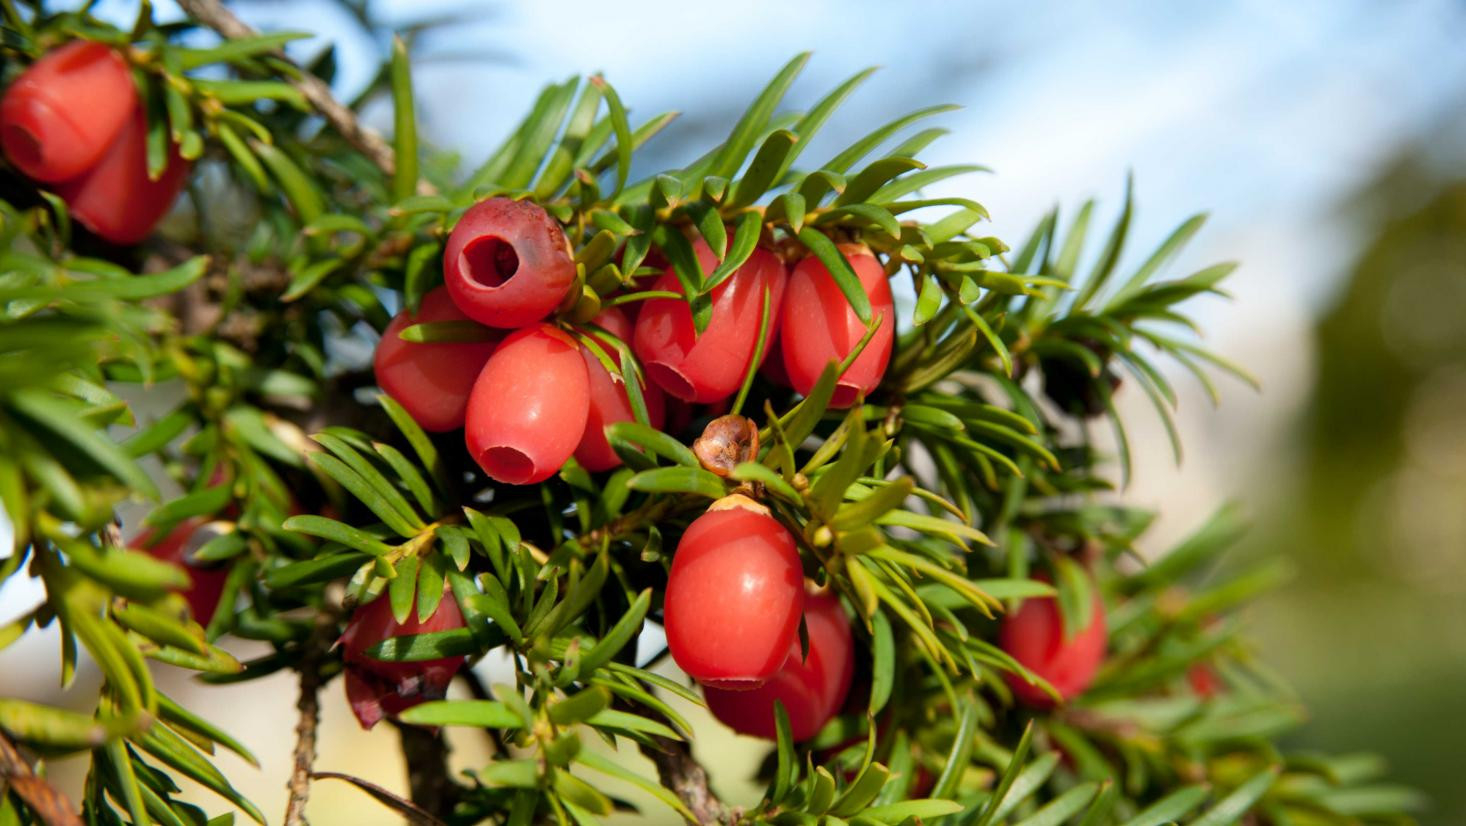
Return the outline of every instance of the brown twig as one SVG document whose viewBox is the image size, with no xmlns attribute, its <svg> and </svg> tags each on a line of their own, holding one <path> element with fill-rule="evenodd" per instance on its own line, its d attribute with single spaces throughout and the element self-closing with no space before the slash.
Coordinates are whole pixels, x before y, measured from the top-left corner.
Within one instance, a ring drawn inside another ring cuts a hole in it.
<svg viewBox="0 0 1466 826">
<path fill-rule="evenodd" d="M 317 731 L 319 720 L 319 691 L 321 684 L 321 661 L 332 642 L 336 626 L 334 615 L 327 611 L 320 611 L 315 629 L 308 640 L 298 669 L 300 676 L 300 695 L 296 706 L 299 713 L 299 720 L 296 727 L 297 740 L 293 755 L 294 765 L 288 785 L 289 797 L 284 819 L 285 826 L 302 826 L 306 825 L 305 808 L 309 795 L 312 765 L 316 756 Z"/>
<path fill-rule="evenodd" d="M 314 779 L 338 779 L 352 784 L 383 804 L 403 814 L 409 826 L 444 826 L 444 822 L 429 812 L 379 785 L 358 777 L 337 772 L 324 771 L 312 773 Z"/>
<path fill-rule="evenodd" d="M 656 766 L 661 784 L 675 793 L 695 816 L 698 824 L 715 824 L 731 822 L 730 812 L 712 791 L 706 770 L 692 755 L 687 743 L 663 737 L 654 737 L 659 747 L 655 749 L 642 745 L 642 751 Z"/>
<path fill-rule="evenodd" d="M 395 173 L 395 155 L 391 146 L 377 133 L 363 125 L 352 110 L 334 98 L 328 84 L 309 72 L 297 66 L 298 76 L 287 81 L 298 89 L 315 110 L 345 139 L 365 155 L 389 177 Z M 179 0 L 179 5 L 191 17 L 228 39 L 239 39 L 257 36 L 258 32 L 236 16 L 218 0 Z M 427 182 L 420 180 L 417 187 L 420 194 L 434 194 L 436 189 Z M 289 62 L 283 51 L 277 50 L 269 56 Z"/>
<path fill-rule="evenodd" d="M 16 794 L 46 826 L 82 826 L 82 821 L 70 800 L 41 778 L 35 775 L 30 766 L 6 737 L 0 732 L 0 798 L 6 793 L 7 788 Z"/>
</svg>

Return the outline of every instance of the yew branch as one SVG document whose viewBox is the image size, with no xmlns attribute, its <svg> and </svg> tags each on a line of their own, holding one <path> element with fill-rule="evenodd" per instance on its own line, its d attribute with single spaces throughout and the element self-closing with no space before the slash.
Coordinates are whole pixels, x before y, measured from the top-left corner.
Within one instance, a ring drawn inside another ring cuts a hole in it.
<svg viewBox="0 0 1466 826">
<path fill-rule="evenodd" d="M 316 755 L 317 732 L 320 712 L 319 691 L 321 684 L 321 661 L 330 645 L 335 632 L 335 621 L 330 613 L 323 611 L 318 615 L 316 628 L 308 640 L 298 669 L 300 676 L 300 695 L 296 706 L 300 716 L 296 728 L 297 740 L 293 755 L 294 763 L 288 786 L 289 794 L 284 820 L 285 826 L 302 826 L 306 825 L 305 807 L 309 797 L 312 768 Z"/>
<path fill-rule="evenodd" d="M 691 753 L 687 744 L 669 738 L 655 737 L 659 748 L 642 747 L 642 751 L 656 766 L 661 784 L 676 794 L 687 806 L 696 817 L 699 824 L 715 824 L 731 822 L 730 813 L 711 789 L 707 772 Z"/>
<path fill-rule="evenodd" d="M 82 821 L 70 800 L 32 771 L 31 767 L 4 735 L 0 732 L 0 796 L 4 795 L 7 789 L 14 792 L 46 826 L 82 826 Z"/>
</svg>

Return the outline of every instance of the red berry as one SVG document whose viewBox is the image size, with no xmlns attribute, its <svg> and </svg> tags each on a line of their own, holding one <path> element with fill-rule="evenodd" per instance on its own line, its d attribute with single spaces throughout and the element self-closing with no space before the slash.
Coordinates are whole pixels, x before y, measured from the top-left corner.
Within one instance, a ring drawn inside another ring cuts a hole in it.
<svg viewBox="0 0 1466 826">
<path fill-rule="evenodd" d="M 439 432 L 453 430 L 463 426 L 470 392 L 485 363 L 495 350 L 496 341 L 453 343 L 411 343 L 398 338 L 402 330 L 417 323 L 469 320 L 452 301 L 445 288 L 439 287 L 425 294 L 416 317 L 404 310 L 392 319 L 377 346 L 374 358 L 374 369 L 378 385 L 390 396 L 401 404 L 418 424 L 427 430 Z"/>
<path fill-rule="evenodd" d="M 532 324 L 545 318 L 562 303 L 577 274 L 568 243 L 561 227 L 540 205 L 497 196 L 481 202 L 466 211 L 449 236 L 444 255 L 444 281 L 456 305 L 471 318 L 491 327 L 513 328 Z"/>
<path fill-rule="evenodd" d="M 618 466 L 623 462 L 609 445 L 603 427 L 613 423 L 634 420 L 625 384 L 619 377 L 613 377 L 588 348 L 581 348 L 589 379 L 589 412 L 584 432 L 574 454 L 578 462 L 589 471 L 598 472 Z M 618 307 L 603 309 L 592 322 L 611 332 L 623 341 L 629 341 L 632 333 L 631 323 Z M 643 383 L 641 388 L 650 424 L 660 429 L 664 423 L 665 403 L 660 388 Z M 608 354 L 616 364 L 620 364 L 619 351 L 608 348 Z"/>
<path fill-rule="evenodd" d="M 765 379 L 776 386 L 784 388 L 793 388 L 784 364 L 784 357 L 782 351 L 782 342 L 777 340 L 773 342 L 767 357 L 761 366 L 759 372 Z M 781 319 L 784 313 L 780 312 Z"/>
<path fill-rule="evenodd" d="M 435 612 L 425 621 L 419 621 L 415 601 L 405 622 L 399 624 L 393 616 L 388 599 L 384 596 L 357 607 L 341 639 L 346 667 L 345 678 L 348 701 L 363 728 L 369 729 L 385 716 L 398 714 L 406 709 L 429 700 L 442 699 L 452 678 L 466 660 L 459 656 L 412 662 L 391 662 L 375 659 L 366 654 L 367 649 L 388 638 L 456 629 L 465 626 L 460 610 L 451 593 L 445 593 Z"/>
<path fill-rule="evenodd" d="M 705 685 L 750 689 L 774 675 L 786 661 L 792 641 L 797 647 L 797 626 L 805 603 L 800 561 L 792 536 L 764 507 L 738 494 L 721 499 L 690 524 L 678 545 L 667 582 L 664 616 L 668 646 L 676 662 L 687 674 Z"/>
<path fill-rule="evenodd" d="M 645 302 L 637 319 L 633 346 L 650 379 L 676 398 L 705 404 L 718 402 L 732 395 L 740 387 L 756 346 L 765 289 L 770 291 L 770 342 L 782 300 L 787 274 L 781 261 L 769 250 L 756 249 L 745 264 L 712 291 L 712 319 L 701 335 L 697 334 L 690 308 L 683 299 L 652 299 Z M 719 262 L 705 242 L 698 241 L 693 245 L 706 275 L 711 273 Z M 674 271 L 669 267 L 653 286 L 654 290 L 683 291 Z"/>
<path fill-rule="evenodd" d="M 793 271 L 782 311 L 784 338 L 781 342 L 785 370 L 792 387 L 801 394 L 808 394 L 830 362 L 840 362 L 854 350 L 866 333 L 866 325 L 861 322 L 827 269 L 816 257 L 811 255 L 800 262 Z M 867 394 L 876 388 L 883 376 L 890 357 L 894 335 L 894 307 L 890 285 L 881 264 L 864 246 L 843 244 L 839 247 L 855 271 L 862 287 L 870 300 L 873 318 L 880 319 L 878 329 L 859 356 L 839 378 L 830 406 L 834 408 L 848 408 L 863 393 Z"/>
<path fill-rule="evenodd" d="M 1103 605 L 1096 594 L 1090 623 L 1072 638 L 1065 639 L 1062 619 L 1056 598 L 1050 597 L 1028 597 L 1017 612 L 1005 618 L 999 632 L 1000 647 L 1024 666 L 1050 683 L 1066 701 L 1078 696 L 1090 685 L 1104 657 L 1106 645 L 1106 625 Z M 1055 703 L 1047 693 L 1011 673 L 1005 673 L 1005 678 L 1017 697 L 1028 705 L 1040 708 L 1049 708 Z"/>
<path fill-rule="evenodd" d="M 589 376 L 579 345 L 569 335 L 550 325 L 537 325 L 509 334 L 488 360 L 472 388 L 466 413 L 466 441 L 469 452 L 490 478 L 509 484 L 530 484 L 542 481 L 559 471 L 580 442 L 585 429 L 589 407 Z"/>
<path fill-rule="evenodd" d="M 1203 699 L 1210 699 L 1222 693 L 1224 686 L 1216 671 L 1209 665 L 1205 663 L 1198 663 L 1191 666 L 1187 672 L 1187 680 L 1194 693 Z"/>
<path fill-rule="evenodd" d="M 791 734 L 796 741 L 806 740 L 818 733 L 843 706 L 853 673 L 853 644 L 848 620 L 838 598 L 831 592 L 806 591 L 804 615 L 808 636 L 808 655 L 803 660 L 797 633 L 782 668 L 764 683 L 750 690 L 733 690 L 705 685 L 704 694 L 708 708 L 715 717 L 739 733 L 776 740 L 777 733 L 774 705 L 776 700 L 782 703 L 790 719 Z"/>
<path fill-rule="evenodd" d="M 132 244 L 143 240 L 170 208 L 184 185 L 191 165 L 180 157 L 176 145 L 170 145 L 170 153 L 161 176 L 156 181 L 148 178 L 146 139 L 148 126 L 144 109 L 137 106 L 99 162 L 83 175 L 59 185 L 57 191 L 69 206 L 72 216 L 101 237 L 118 244 Z"/>
<path fill-rule="evenodd" d="M 227 566 L 207 567 L 196 563 L 191 555 L 211 537 L 211 533 L 199 531 L 207 520 L 194 517 L 179 524 L 154 545 L 154 533 L 151 529 L 143 531 L 132 540 L 130 548 L 145 551 L 158 559 L 175 564 L 188 574 L 191 584 L 182 593 L 188 603 L 194 620 L 202 625 L 208 625 L 214 616 L 229 572 Z"/>
<path fill-rule="evenodd" d="M 8 88 L 0 105 L 0 143 L 11 162 L 26 175 L 38 181 L 55 182 L 74 178 L 97 164 L 134 112 L 137 96 L 130 69 L 119 53 L 100 43 L 76 40 L 51 51 L 22 73 Z"/>
</svg>

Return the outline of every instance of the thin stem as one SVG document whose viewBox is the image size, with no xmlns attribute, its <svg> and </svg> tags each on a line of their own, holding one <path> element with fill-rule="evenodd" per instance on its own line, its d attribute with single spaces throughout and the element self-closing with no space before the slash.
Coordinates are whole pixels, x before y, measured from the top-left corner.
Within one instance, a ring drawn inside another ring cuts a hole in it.
<svg viewBox="0 0 1466 826">
<path fill-rule="evenodd" d="M 391 146 L 379 135 L 362 124 L 352 110 L 334 98 L 328 84 L 309 72 L 297 66 L 300 74 L 288 82 L 300 91 L 309 103 L 350 143 L 365 155 L 389 177 L 395 174 L 395 155 Z M 236 16 L 218 0 L 179 0 L 179 4 L 188 15 L 228 39 L 239 39 L 257 36 L 258 32 Z M 434 194 L 437 190 L 429 183 L 420 179 L 417 187 L 420 194 Z M 277 50 L 270 56 L 289 62 L 283 51 Z"/>
<path fill-rule="evenodd" d="M 296 706 L 299 713 L 299 720 L 296 727 L 297 740 L 293 755 L 294 765 L 288 785 L 289 797 L 284 819 L 285 826 L 304 826 L 307 822 L 304 810 L 309 797 L 312 765 L 316 756 L 317 731 L 319 722 L 319 691 L 321 684 L 321 659 L 331 643 L 336 624 L 330 612 L 322 611 L 317 616 L 316 628 L 308 640 L 298 669 L 300 676 L 300 695 Z"/>
<path fill-rule="evenodd" d="M 656 766 L 661 784 L 675 793 L 695 816 L 699 824 L 715 824 L 731 822 L 730 812 L 711 790 L 707 772 L 692 755 L 686 743 L 663 737 L 654 737 L 659 748 L 641 747 L 642 751 Z"/>
<path fill-rule="evenodd" d="M 42 778 L 35 775 L 30 766 L 6 737 L 0 732 L 0 791 L 7 788 L 17 796 L 48 826 L 82 826 L 82 821 L 71 801 Z"/>
</svg>

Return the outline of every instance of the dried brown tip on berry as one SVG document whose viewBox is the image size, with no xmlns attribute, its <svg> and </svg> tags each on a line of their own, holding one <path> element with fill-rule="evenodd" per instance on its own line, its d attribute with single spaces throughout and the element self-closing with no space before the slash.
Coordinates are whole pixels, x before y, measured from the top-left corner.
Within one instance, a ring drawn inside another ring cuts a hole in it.
<svg viewBox="0 0 1466 826">
<path fill-rule="evenodd" d="M 717 500 L 708 507 L 709 512 L 733 509 L 743 509 L 766 515 L 770 514 L 769 508 L 741 493 L 734 493 Z"/>
<path fill-rule="evenodd" d="M 701 435 L 693 444 L 692 449 L 703 468 L 721 477 L 728 477 L 738 464 L 756 460 L 759 446 L 758 428 L 751 419 L 735 414 L 718 417 L 709 423 Z"/>
</svg>

